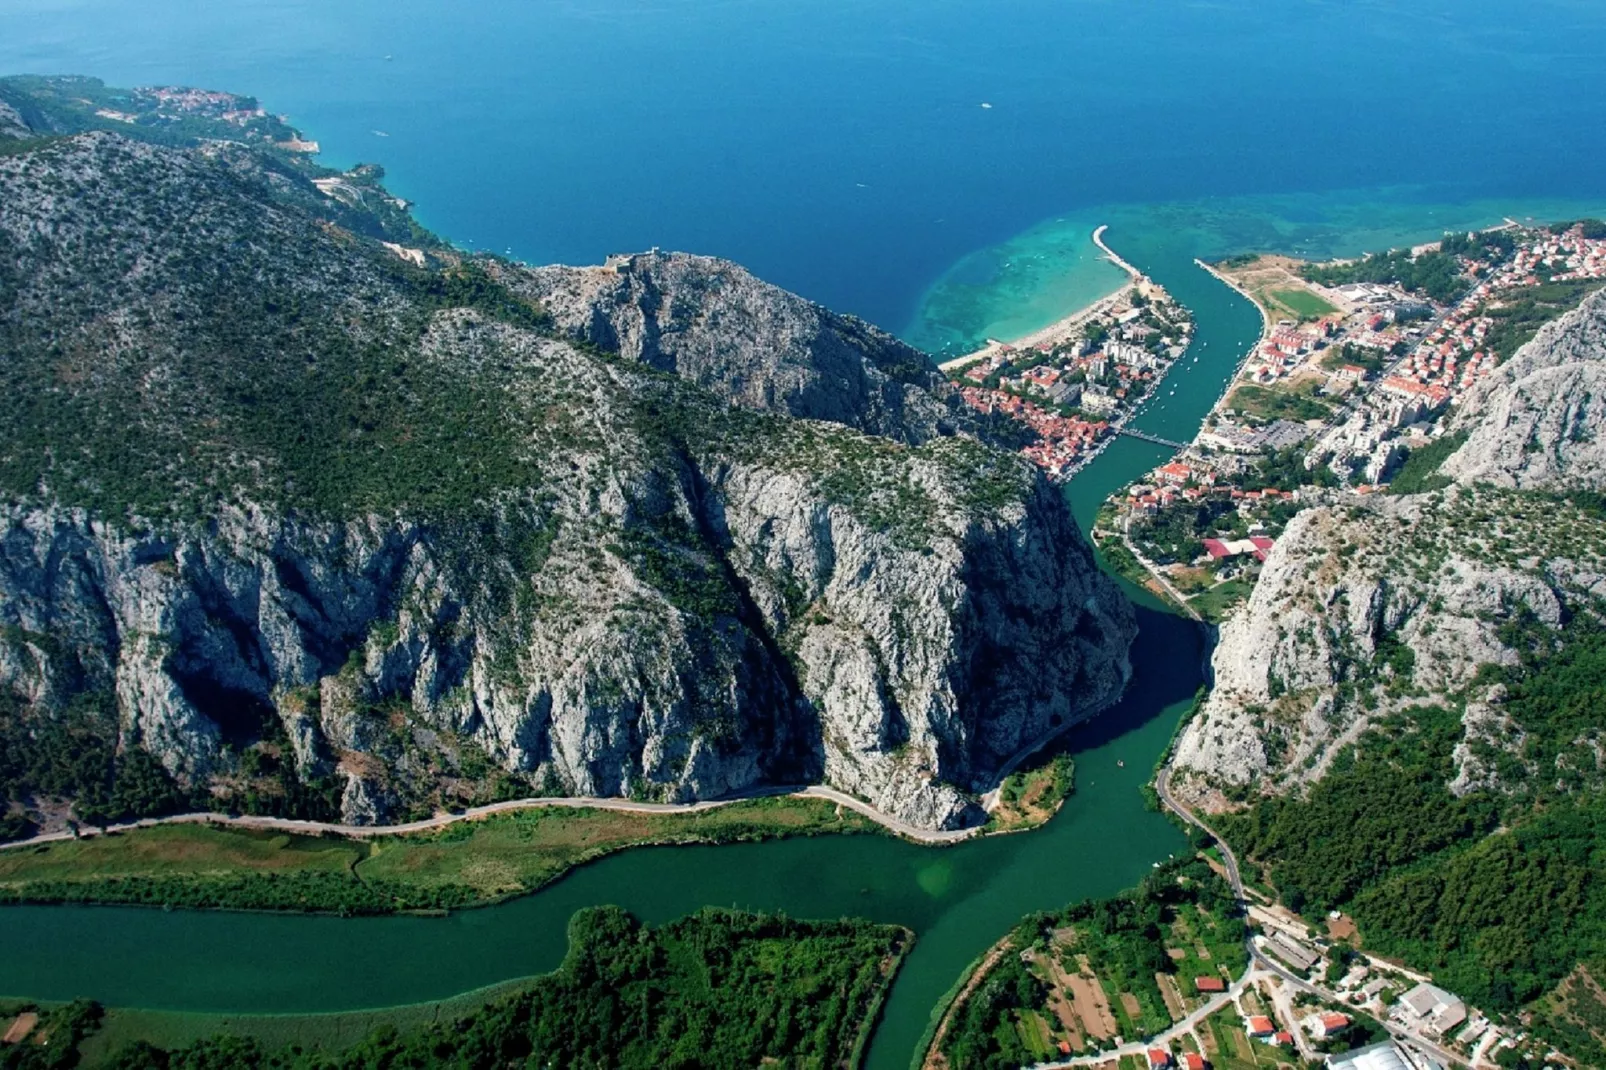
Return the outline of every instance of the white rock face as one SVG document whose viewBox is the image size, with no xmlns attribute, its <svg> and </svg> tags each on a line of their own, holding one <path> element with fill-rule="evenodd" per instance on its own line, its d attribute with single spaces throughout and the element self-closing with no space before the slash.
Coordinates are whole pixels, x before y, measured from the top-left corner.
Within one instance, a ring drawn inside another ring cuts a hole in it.
<svg viewBox="0 0 1606 1070">
<path fill-rule="evenodd" d="M 1498 788 L 1497 777 L 1472 740 L 1514 753 L 1522 732 L 1502 711 L 1499 688 L 1467 693 L 1482 664 L 1514 664 L 1517 655 L 1501 638 L 1501 626 L 1524 614 L 1549 627 L 1560 627 L 1566 615 L 1606 597 L 1606 523 L 1583 510 L 1522 491 L 1606 487 L 1606 458 L 1599 435 L 1606 422 L 1606 295 L 1598 295 L 1544 330 L 1471 395 L 1456 418 L 1468 439 L 1443 467 L 1458 483 L 1444 492 L 1400 497 L 1372 496 L 1301 513 L 1278 541 L 1247 605 L 1224 624 L 1213 661 L 1217 685 L 1180 737 L 1173 757 L 1179 785 L 1205 798 L 1215 788 L 1252 785 L 1279 792 L 1320 777 L 1333 754 L 1382 715 L 1464 693 L 1466 738 L 1456 751 L 1456 792 Z"/>
<path fill-rule="evenodd" d="M 943 431 L 947 405 L 922 387 L 934 375 L 920 353 L 712 260 L 660 256 L 608 278 L 480 264 L 442 251 L 439 271 L 400 263 L 383 247 L 307 210 L 243 150 L 217 157 L 93 134 L 0 158 L 0 332 L 7 340 L 0 435 L 0 684 L 39 717 L 58 717 L 79 695 L 114 696 L 123 747 L 145 747 L 188 786 L 235 788 L 262 754 L 332 791 L 349 821 L 383 821 L 446 796 L 442 785 L 688 801 L 764 786 L 826 781 L 926 828 L 977 818 L 974 797 L 1018 751 L 1113 702 L 1124 686 L 1134 618 L 1119 591 L 1098 572 L 1061 496 L 1023 459 Z M 496 274 L 540 297 L 565 332 L 548 331 L 534 308 L 495 282 Z M 620 351 L 600 354 L 574 333 Z"/>
<path fill-rule="evenodd" d="M 0 99 L 0 138 L 20 138 L 30 136 L 32 132 L 15 107 Z"/>
<path fill-rule="evenodd" d="M 1464 482 L 1488 482 L 1501 486 L 1531 488 L 1600 487 L 1606 484 L 1606 364 L 1606 290 L 1592 295 L 1578 308 L 1547 325 L 1510 360 L 1473 388 L 1457 415 L 1456 427 L 1468 431 L 1468 439 L 1442 466 L 1441 472 Z"/>
<path fill-rule="evenodd" d="M 961 408 L 941 399 L 948 385 L 924 354 L 868 323 L 834 312 L 755 278 L 740 266 L 716 258 L 657 252 L 611 257 L 608 266 L 594 268 L 548 267 L 506 270 L 503 276 L 515 290 L 538 300 L 567 334 L 698 384 L 745 407 L 831 421 L 913 443 L 928 439 L 968 419 Z"/>
<path fill-rule="evenodd" d="M 824 501 L 809 474 L 726 462 L 710 466 L 703 516 L 734 575 L 731 612 L 708 619 L 678 606 L 630 561 L 591 553 L 602 525 L 578 516 L 534 576 L 514 576 L 506 559 L 458 573 L 449 562 L 457 548 L 424 525 L 373 518 L 316 526 L 261 510 L 226 510 L 202 531 L 134 534 L 97 522 L 78 510 L 9 508 L 0 545 L 0 680 L 41 702 L 85 688 L 115 688 L 126 744 L 150 748 L 174 774 L 191 781 L 233 768 L 231 747 L 281 723 L 304 775 L 342 774 L 348 820 L 382 820 L 412 778 L 430 775 L 395 732 L 398 725 L 476 744 L 507 768 L 581 795 L 639 792 L 680 801 L 821 778 L 915 824 L 940 828 L 975 816 L 969 798 L 1015 751 L 1113 701 L 1125 684 L 1132 619 L 1040 486 L 998 518 L 959 514 L 924 547 L 898 547 L 849 509 Z M 504 576 L 532 593 L 509 601 L 487 593 Z M 675 516 L 697 507 L 679 497 Z"/>
</svg>

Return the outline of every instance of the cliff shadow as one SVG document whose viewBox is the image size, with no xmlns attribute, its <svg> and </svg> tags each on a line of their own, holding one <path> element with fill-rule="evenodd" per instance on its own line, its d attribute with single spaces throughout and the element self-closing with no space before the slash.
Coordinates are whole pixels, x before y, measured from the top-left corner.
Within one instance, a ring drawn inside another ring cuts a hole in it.
<svg viewBox="0 0 1606 1070">
<path fill-rule="evenodd" d="M 1134 608 L 1139 632 L 1131 647 L 1132 677 L 1122 698 L 1106 711 L 1074 728 L 1065 739 L 1065 748 L 1072 752 L 1096 749 L 1154 720 L 1175 704 L 1190 699 L 1206 681 L 1206 662 L 1214 643 L 1213 630 L 1186 617 L 1136 604 Z"/>
</svg>

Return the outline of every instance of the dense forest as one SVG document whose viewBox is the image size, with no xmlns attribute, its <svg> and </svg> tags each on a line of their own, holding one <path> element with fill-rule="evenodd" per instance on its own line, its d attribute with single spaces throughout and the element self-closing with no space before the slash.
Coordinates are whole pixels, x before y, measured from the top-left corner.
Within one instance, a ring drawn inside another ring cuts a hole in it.
<svg viewBox="0 0 1606 1070">
<path fill-rule="evenodd" d="M 1606 629 L 1592 616 L 1580 614 L 1559 634 L 1528 620 L 1507 625 L 1504 638 L 1522 651 L 1519 665 L 1485 668 L 1480 683 L 1505 685 L 1503 712 L 1519 727 L 1498 747 L 1480 740 L 1467 745 L 1496 769 L 1499 790 L 1451 794 L 1453 751 L 1462 738 L 1460 710 L 1446 705 L 1422 706 L 1385 721 L 1336 759 L 1331 771 L 1302 798 L 1267 798 L 1242 816 L 1221 818 L 1222 832 L 1252 860 L 1269 860 L 1268 875 L 1290 907 L 1313 912 L 1342 907 L 1355 916 L 1368 948 L 1432 970 L 1438 982 L 1492 1011 L 1515 1011 L 1560 982 L 1580 961 L 1606 956 L 1606 799 L 1600 795 L 1600 773 L 1588 740 L 1597 737 L 1606 697 Z"/>
<path fill-rule="evenodd" d="M 253 1039 L 221 1035 L 171 1051 L 140 1042 L 118 1051 L 107 1065 L 118 1070 L 221 1070 L 256 1068 L 331 1070 L 441 1066 L 487 1068 L 514 1065 L 604 1070 L 655 1068 L 845 1067 L 854 1065 L 874 1014 L 912 937 L 906 930 L 856 921 L 810 922 L 712 909 L 651 930 L 618 908 L 602 907 L 580 912 L 570 923 L 570 949 L 561 967 L 526 990 L 463 1018 L 404 1035 L 386 1028 L 345 1051 L 267 1050 Z M 74 1065 L 71 1047 L 24 1044 L 0 1052 L 0 1070 L 43 1070 Z M 76 1004 L 74 1042 L 96 1027 L 96 1008 Z"/>
</svg>

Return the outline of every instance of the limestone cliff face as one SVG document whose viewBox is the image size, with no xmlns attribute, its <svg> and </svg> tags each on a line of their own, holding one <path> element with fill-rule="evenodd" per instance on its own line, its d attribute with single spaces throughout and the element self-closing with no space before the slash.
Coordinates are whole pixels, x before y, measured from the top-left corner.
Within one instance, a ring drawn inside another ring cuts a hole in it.
<svg viewBox="0 0 1606 1070">
<path fill-rule="evenodd" d="M 1542 328 L 1536 337 L 1470 392 L 1458 410 L 1455 426 L 1468 432 L 1466 441 L 1440 470 L 1464 482 L 1487 482 L 1502 486 L 1526 488 L 1602 487 L 1606 482 L 1606 323 L 1606 290 L 1588 297 L 1581 306 Z"/>
<path fill-rule="evenodd" d="M 344 818 L 369 823 L 488 794 L 566 793 L 691 800 L 767 785 L 825 780 L 925 828 L 974 819 L 974 797 L 1016 751 L 1114 701 L 1124 684 L 1134 619 L 1115 588 L 1097 572 L 1060 496 L 1026 462 L 917 420 L 943 403 L 887 371 L 888 339 L 714 263 L 668 256 L 650 273 L 675 310 L 631 342 L 624 311 L 609 353 L 575 344 L 561 300 L 539 308 L 485 266 L 443 252 L 441 269 L 421 269 L 275 193 L 281 172 L 251 170 L 249 153 L 167 149 L 94 133 L 0 160 L 0 558 L 0 698 L 45 725 L 86 695 L 114 695 L 120 745 L 146 748 L 187 787 L 269 794 L 268 763 L 338 789 Z"/>
<path fill-rule="evenodd" d="M 1284 790 L 1320 776 L 1334 753 L 1383 715 L 1444 698 L 1464 702 L 1465 739 L 1456 752 L 1455 791 L 1497 786 L 1488 747 L 1510 751 L 1520 745 L 1521 731 L 1501 712 L 1499 689 L 1472 687 L 1480 665 L 1515 663 L 1501 626 L 1522 617 L 1553 627 L 1606 596 L 1606 520 L 1553 494 L 1606 486 L 1598 445 L 1606 416 L 1600 393 L 1606 361 L 1606 301 L 1599 295 L 1545 329 L 1467 398 L 1455 422 L 1469 437 L 1442 469 L 1458 481 L 1445 491 L 1410 496 L 1361 498 L 1301 513 L 1278 541 L 1248 604 L 1224 625 L 1213 661 L 1217 685 L 1178 741 L 1174 761 L 1180 783 L 1206 795 L 1211 787 L 1256 785 L 1263 790 Z"/>
<path fill-rule="evenodd" d="M 657 252 L 612 257 L 606 266 L 592 268 L 550 267 L 505 270 L 502 275 L 514 289 L 539 300 L 566 334 L 674 374 L 746 407 L 835 422 L 914 443 L 951 431 L 964 417 L 960 408 L 938 397 L 948 389 L 926 355 L 861 320 L 838 314 L 761 281 L 737 265 L 716 258 Z"/>
</svg>

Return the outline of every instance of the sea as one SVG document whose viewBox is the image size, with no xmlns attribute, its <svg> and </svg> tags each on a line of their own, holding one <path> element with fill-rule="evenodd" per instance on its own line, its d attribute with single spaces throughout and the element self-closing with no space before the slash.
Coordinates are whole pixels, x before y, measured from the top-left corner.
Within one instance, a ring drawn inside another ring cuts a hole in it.
<svg viewBox="0 0 1606 1070">
<path fill-rule="evenodd" d="M 249 93 L 320 142 L 325 164 L 378 163 L 423 223 L 453 242 L 534 262 L 598 263 L 611 252 L 659 247 L 730 257 L 772 282 L 879 324 L 940 357 L 1031 332 L 1115 289 L 1125 277 L 1090 245 L 1092 229 L 1196 312 L 1196 339 L 1134 426 L 1171 439 L 1189 438 L 1261 328 L 1256 310 L 1193 262 L 1255 249 L 1320 258 L 1394 247 L 1509 218 L 1554 220 L 1606 212 L 1606 5 L 1597 0 L 858 0 L 233 0 L 0 0 L 0 73 L 80 73 L 118 85 L 181 84 Z M 434 999 L 553 967 L 573 909 L 616 901 L 653 924 L 707 903 L 897 921 L 919 932 L 867 1056 L 871 1070 L 908 1067 L 939 998 L 972 959 L 1025 913 L 1129 886 L 1184 843 L 1137 793 L 1202 679 L 1203 634 L 1135 590 L 1141 622 L 1134 687 L 1119 707 L 1073 733 L 1078 791 L 1045 830 L 933 852 L 886 841 L 837 837 L 714 848 L 658 848 L 621 853 L 513 903 L 441 919 L 343 919 L 79 907 L 6 909 L 0 936 L 0 990 L 60 997 L 85 994 L 174 1014 L 360 1008 Z M 1084 528 L 1102 499 L 1167 456 L 1163 446 L 1120 438 L 1067 489 Z"/>
<path fill-rule="evenodd" d="M 1139 229 L 1194 231 L 1195 253 L 1320 237 L 1310 250 L 1348 250 L 1432 234 L 1447 217 L 1416 209 L 1486 204 L 1483 223 L 1525 210 L 1525 202 L 1600 199 L 1606 176 L 1606 6 L 1595 0 L 751 0 L 241 0 L 5 0 L 0 5 L 0 73 L 86 73 L 120 85 L 183 84 L 250 93 L 321 143 L 325 163 L 379 162 L 423 223 L 455 242 L 536 262 L 597 263 L 610 252 L 661 247 L 730 257 L 770 280 L 834 308 L 860 315 L 933 350 L 956 350 L 991 332 L 1025 333 L 1097 297 L 1113 276 L 1078 233 L 1121 212 Z M 1112 227 L 1112 243 L 1149 238 Z"/>
</svg>

